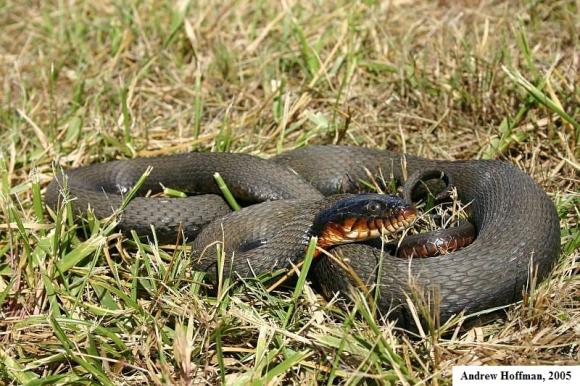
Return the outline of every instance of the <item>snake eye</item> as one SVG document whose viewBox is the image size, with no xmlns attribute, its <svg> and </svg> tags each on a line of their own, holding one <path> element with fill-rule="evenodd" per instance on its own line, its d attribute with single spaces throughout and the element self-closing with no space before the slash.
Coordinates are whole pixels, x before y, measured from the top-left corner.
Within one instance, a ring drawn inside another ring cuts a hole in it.
<svg viewBox="0 0 580 386">
<path fill-rule="evenodd" d="M 383 207 L 381 204 L 381 203 L 374 201 L 376 202 L 369 202 L 368 205 L 367 203 L 365 208 L 369 213 L 374 214 L 378 214 L 382 211 Z"/>
</svg>

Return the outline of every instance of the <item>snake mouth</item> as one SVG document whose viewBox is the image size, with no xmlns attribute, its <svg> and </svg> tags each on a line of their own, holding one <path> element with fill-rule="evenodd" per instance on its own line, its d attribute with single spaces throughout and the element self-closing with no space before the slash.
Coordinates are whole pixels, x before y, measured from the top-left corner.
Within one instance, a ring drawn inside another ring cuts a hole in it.
<svg viewBox="0 0 580 386">
<path fill-rule="evenodd" d="M 330 222 L 325 225 L 319 237 L 318 247 L 327 247 L 340 244 L 357 242 L 380 237 L 383 229 L 390 233 L 394 233 L 410 225 L 415 219 L 417 215 L 417 210 L 413 207 L 405 207 L 391 212 L 390 215 L 379 218 L 374 218 L 362 216 L 347 217 L 340 222 Z"/>
</svg>

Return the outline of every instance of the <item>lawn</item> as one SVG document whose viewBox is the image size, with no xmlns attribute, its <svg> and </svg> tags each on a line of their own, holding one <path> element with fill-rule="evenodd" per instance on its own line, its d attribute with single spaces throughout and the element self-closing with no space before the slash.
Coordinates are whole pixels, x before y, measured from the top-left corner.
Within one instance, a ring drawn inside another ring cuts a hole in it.
<svg viewBox="0 0 580 386">
<path fill-rule="evenodd" d="M 5 1 L 0 4 L 0 385 L 83 384 L 426 384 L 447 384 L 454 364 L 578 364 L 580 331 L 579 248 L 580 176 L 579 2 L 572 0 L 490 2 L 464 1 L 232 1 Z M 72 167 L 111 160 L 193 151 L 237 151 L 267 157 L 305 145 L 339 143 L 398 151 L 435 159 L 497 159 L 510 161 L 535 179 L 555 202 L 560 218 L 562 251 L 552 275 L 492 320 L 465 328 L 465 316 L 412 337 L 361 302 L 346 309 L 318 294 L 311 283 L 298 281 L 298 287 L 268 291 L 268 283 L 255 279 L 239 284 L 225 280 L 216 287 L 188 267 L 187 248 L 161 248 L 115 232 L 113 219 L 76 222 L 65 207 L 53 213 L 42 204 L 43 191 L 58 166 Z"/>
</svg>

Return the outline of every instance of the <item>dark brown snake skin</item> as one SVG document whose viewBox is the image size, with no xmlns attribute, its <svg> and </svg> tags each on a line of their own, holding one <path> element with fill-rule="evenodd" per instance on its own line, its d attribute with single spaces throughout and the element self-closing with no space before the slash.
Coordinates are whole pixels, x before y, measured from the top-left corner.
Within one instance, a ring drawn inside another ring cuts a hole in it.
<svg viewBox="0 0 580 386">
<path fill-rule="evenodd" d="M 177 230 L 182 226 L 186 237 L 193 240 L 203 227 L 207 228 L 193 243 L 196 268 L 211 271 L 215 268 L 215 248 L 206 246 L 214 241 L 226 240 L 226 252 L 231 239 L 239 246 L 250 240 L 270 240 L 257 248 L 239 250 L 232 260 L 225 263 L 225 272 L 244 276 L 256 275 L 283 267 L 303 256 L 309 235 L 307 231 L 317 210 L 331 199 L 322 195 L 362 190 L 360 182 L 368 180 L 368 172 L 403 182 L 402 156 L 388 151 L 344 146 L 312 146 L 284 153 L 268 161 L 242 154 L 208 153 L 188 153 L 173 156 L 110 162 L 69 170 L 67 182 L 75 211 L 85 213 L 89 204 L 99 218 L 109 215 L 121 204 L 121 194 L 127 192 L 149 165 L 154 169 L 140 192 L 160 192 L 160 184 L 193 193 L 211 193 L 182 199 L 158 197 L 135 197 L 124 210 L 119 226 L 123 232 L 134 228 L 141 235 L 150 235 L 150 225 L 154 223 L 158 239 L 175 242 Z M 379 307 L 405 325 L 412 324 L 405 304 L 410 282 L 417 288 L 436 292 L 440 300 L 439 313 L 443 320 L 462 311 L 473 312 L 518 301 L 529 280 L 531 266 L 540 280 L 546 276 L 558 257 L 560 244 L 558 218 L 554 205 L 542 189 L 527 175 L 508 163 L 488 160 L 438 161 L 406 155 L 407 175 L 423 170 L 441 170 L 452 180 L 463 203 L 471 203 L 472 221 L 477 233 L 475 241 L 461 250 L 437 257 L 418 259 L 403 259 L 390 255 L 368 245 L 354 244 L 335 247 L 331 252 L 345 259 L 364 282 L 380 289 Z M 353 284 L 329 258 L 319 258 L 313 268 L 314 277 L 326 292 L 349 292 Z M 247 204 L 271 200 L 280 200 L 254 205 L 233 214 L 220 197 L 212 175 L 218 171 L 238 199 Z M 46 201 L 53 209 L 58 206 L 63 178 L 58 175 L 47 188 Z M 376 277 L 380 261 L 382 275 Z"/>
</svg>

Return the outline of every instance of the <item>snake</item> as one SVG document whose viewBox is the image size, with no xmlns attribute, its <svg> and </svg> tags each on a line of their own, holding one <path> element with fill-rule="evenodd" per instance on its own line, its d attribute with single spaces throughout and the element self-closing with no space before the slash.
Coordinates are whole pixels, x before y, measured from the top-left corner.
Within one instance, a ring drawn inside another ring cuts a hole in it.
<svg viewBox="0 0 580 386">
<path fill-rule="evenodd" d="M 527 174 L 508 162 L 496 160 L 435 160 L 378 149 L 338 145 L 311 145 L 284 152 L 268 159 L 240 153 L 198 152 L 99 163 L 58 172 L 45 191 L 45 202 L 54 210 L 68 202 L 76 214 L 84 217 L 89 209 L 99 218 L 110 216 L 123 206 L 117 226 L 123 232 L 132 232 L 161 241 L 174 242 L 179 236 L 191 242 L 193 268 L 217 275 L 258 276 L 297 264 L 304 256 L 310 237 L 317 236 L 321 247 L 337 258 L 330 258 L 324 253 L 316 257 L 311 268 L 312 279 L 328 297 L 338 293 L 348 297 L 362 281 L 377 293 L 378 309 L 403 326 L 412 325 L 414 317 L 408 301 L 421 294 L 436 302 L 435 315 L 443 321 L 461 313 L 475 313 L 519 301 L 532 282 L 545 279 L 557 261 L 560 249 L 559 220 L 555 205 L 539 185 Z M 460 200 L 470 206 L 469 225 L 474 237 L 465 234 L 466 226 L 439 230 L 426 235 L 412 236 L 406 253 L 396 255 L 373 243 L 360 242 L 377 236 L 380 229 L 398 232 L 415 219 L 416 211 L 409 201 L 417 197 L 417 182 L 439 174 L 449 186 L 456 190 Z M 379 176 L 385 187 L 392 182 L 405 187 L 404 198 L 368 193 L 369 176 Z M 233 213 L 220 195 L 214 176 L 218 172 L 238 201 L 246 207 Z M 414 257 L 422 250 L 438 251 L 439 240 L 454 240 L 455 246 L 426 259 Z M 165 186 L 192 194 L 182 198 L 159 196 Z M 147 170 L 150 174 L 136 191 L 131 190 Z M 229 253 L 225 262 L 218 264 L 220 251 Z M 128 203 L 125 196 L 130 192 L 137 194 Z M 438 240 L 429 247 L 428 237 Z"/>
</svg>

